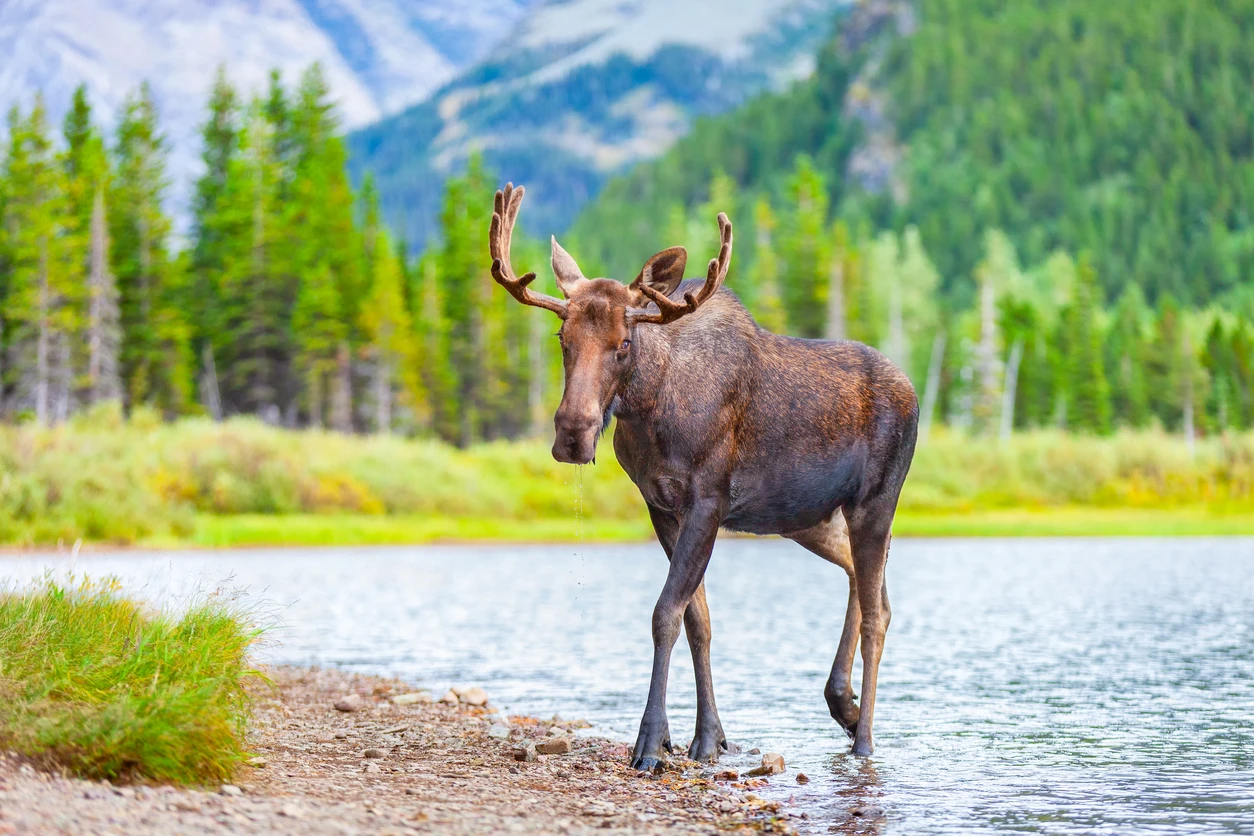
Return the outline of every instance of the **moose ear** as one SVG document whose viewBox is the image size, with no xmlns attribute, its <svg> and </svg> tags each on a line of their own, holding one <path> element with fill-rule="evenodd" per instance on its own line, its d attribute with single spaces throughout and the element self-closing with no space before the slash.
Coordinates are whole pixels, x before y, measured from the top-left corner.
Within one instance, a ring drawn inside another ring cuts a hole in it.
<svg viewBox="0 0 1254 836">
<path fill-rule="evenodd" d="M 668 297 L 682 281 L 687 259 L 686 249 L 681 246 L 667 248 L 657 253 L 646 262 L 641 271 L 629 287 L 638 292 L 641 285 L 646 285 Z"/>
<path fill-rule="evenodd" d="M 551 264 L 558 287 L 566 298 L 570 298 L 577 285 L 586 279 L 573 258 L 556 240 L 555 236 L 551 236 Z"/>
</svg>

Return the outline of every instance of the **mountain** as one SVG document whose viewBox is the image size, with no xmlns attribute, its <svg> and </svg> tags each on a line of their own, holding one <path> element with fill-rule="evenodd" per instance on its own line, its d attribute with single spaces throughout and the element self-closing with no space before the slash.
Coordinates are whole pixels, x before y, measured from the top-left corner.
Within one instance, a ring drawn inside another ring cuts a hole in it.
<svg viewBox="0 0 1254 836">
<path fill-rule="evenodd" d="M 177 199 L 189 189 L 199 151 L 197 134 L 215 67 L 224 63 L 232 80 L 244 90 L 260 90 L 271 68 L 278 68 L 289 81 L 314 61 L 322 62 L 346 126 L 361 126 L 417 102 L 483 56 L 536 0 L 271 0 L 3 0 L 0 11 L 0 109 L 18 103 L 27 108 L 41 90 L 54 121 L 61 118 L 78 83 L 85 82 L 100 118 L 110 123 L 126 95 L 146 79 L 152 86 L 172 148 L 171 173 Z"/>
<path fill-rule="evenodd" d="M 411 246 L 418 246 L 432 233 L 445 177 L 462 166 L 473 151 L 482 152 L 489 170 L 501 178 L 526 183 L 530 197 L 522 225 L 535 230 L 561 230 L 610 176 L 661 153 L 689 130 L 695 118 L 727 111 L 763 89 L 779 89 L 813 71 L 813 53 L 830 35 L 832 17 L 848 0 L 555 0 L 533 8 L 510 34 L 483 59 L 425 101 L 350 136 L 351 165 L 357 178 L 373 174 L 388 218 L 401 227 Z"/>
<path fill-rule="evenodd" d="M 969 301 L 990 230 L 1006 232 L 1024 264 L 1042 264 L 1057 250 L 1088 259 L 1108 300 L 1136 284 L 1148 298 L 1204 303 L 1250 290 L 1254 265 L 1254 89 L 1248 82 L 1254 62 L 1254 5 L 1223 0 L 1166 0 L 1132 5 L 1065 0 L 1050 3 L 936 0 L 866 0 L 844 19 L 835 39 L 823 49 L 815 77 L 782 94 L 762 96 L 738 110 L 707 121 L 664 155 L 610 182 L 572 227 L 583 257 L 619 275 L 632 275 L 643 258 L 664 244 L 666 220 L 676 208 L 690 211 L 707 201 L 717 173 L 728 175 L 739 192 L 737 240 L 753 241 L 752 205 L 759 194 L 786 210 L 799 156 L 808 159 L 825 181 L 831 213 L 855 230 L 916 228 L 948 294 Z"/>
</svg>

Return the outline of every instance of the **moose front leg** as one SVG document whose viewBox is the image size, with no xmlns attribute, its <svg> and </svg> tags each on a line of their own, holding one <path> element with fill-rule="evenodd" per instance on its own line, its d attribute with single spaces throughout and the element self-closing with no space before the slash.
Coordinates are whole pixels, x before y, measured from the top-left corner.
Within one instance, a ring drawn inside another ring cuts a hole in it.
<svg viewBox="0 0 1254 836">
<path fill-rule="evenodd" d="M 684 626 L 693 661 L 696 684 L 696 730 L 688 751 L 689 758 L 698 761 L 714 762 L 728 748 L 719 717 L 714 695 L 710 657 L 711 630 L 709 613 L 703 581 L 695 591 L 684 613 Z M 649 504 L 649 513 L 656 533 L 669 561 L 673 556 L 679 532 L 679 521 L 669 513 Z"/>
<path fill-rule="evenodd" d="M 687 610 L 702 582 L 712 551 L 721 517 L 721 505 L 715 502 L 704 502 L 696 505 L 684 518 L 672 554 L 667 578 L 654 610 L 652 621 L 654 655 L 649 695 L 632 759 L 633 768 L 652 771 L 663 762 L 671 746 L 665 703 L 671 653 Z"/>
</svg>

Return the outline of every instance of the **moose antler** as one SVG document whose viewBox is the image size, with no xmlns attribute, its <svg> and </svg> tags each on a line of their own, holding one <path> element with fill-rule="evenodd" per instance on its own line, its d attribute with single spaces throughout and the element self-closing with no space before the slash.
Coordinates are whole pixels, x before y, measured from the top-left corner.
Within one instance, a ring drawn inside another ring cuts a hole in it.
<svg viewBox="0 0 1254 836">
<path fill-rule="evenodd" d="M 490 253 L 493 259 L 491 269 L 492 277 L 516 299 L 523 304 L 548 309 L 564 320 L 567 314 L 567 301 L 534 292 L 527 287 L 536 277 L 536 272 L 529 272 L 521 277 L 517 277 L 509 261 L 512 233 L 525 191 L 521 185 L 516 190 L 511 183 L 507 183 L 504 189 L 496 191 L 489 235 Z"/>
<path fill-rule="evenodd" d="M 721 244 L 718 256 L 710 260 L 705 281 L 695 294 L 690 291 L 685 293 L 683 304 L 673 301 L 663 293 L 649 285 L 651 266 L 647 264 L 638 287 L 659 309 L 655 312 L 640 308 L 629 309 L 628 314 L 633 323 L 667 324 L 693 312 L 716 292 L 725 280 L 729 266 L 732 248 L 732 225 L 726 214 L 720 212 L 717 217 L 719 227 Z"/>
</svg>

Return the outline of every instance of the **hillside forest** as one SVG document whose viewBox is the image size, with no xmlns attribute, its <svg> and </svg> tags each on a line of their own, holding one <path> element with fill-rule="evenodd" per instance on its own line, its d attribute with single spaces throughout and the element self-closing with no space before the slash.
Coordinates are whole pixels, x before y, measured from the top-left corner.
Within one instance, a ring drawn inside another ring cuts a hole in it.
<svg viewBox="0 0 1254 836">
<path fill-rule="evenodd" d="M 857 339 L 876 346 L 907 370 L 921 395 L 923 424 L 943 423 L 980 436 L 1046 426 L 1093 434 L 1154 425 L 1192 436 L 1254 425 L 1253 164 L 1254 91 L 1244 86 L 1251 20 L 1220 2 L 1143 4 L 1117 14 L 1106 4 L 923 1 L 917 13 L 875 3 L 843 20 L 811 79 L 699 125 L 669 153 L 611 183 L 562 240 L 587 272 L 629 280 L 650 253 L 678 242 L 698 265 L 714 251 L 716 212 L 729 211 L 738 231 L 728 283 L 765 328 L 804 336 Z M 517 304 L 491 282 L 484 244 L 493 193 L 510 172 L 488 172 L 477 158 L 445 184 L 437 238 L 418 255 L 388 231 L 371 178 L 355 186 L 346 174 L 346 148 L 322 73 L 315 65 L 289 90 L 276 75 L 265 93 L 247 100 L 219 74 L 203 125 L 203 165 L 187 236 L 176 236 L 165 208 L 165 147 L 157 108 L 147 88 L 137 90 L 105 137 L 80 89 L 60 130 L 48 124 L 43 104 L 9 115 L 0 180 L 0 410 L 5 421 L 55 424 L 110 403 L 165 416 L 253 414 L 274 425 L 437 437 L 461 445 L 540 432 L 560 391 L 560 356 L 549 316 Z M 547 247 L 517 239 L 513 263 L 546 274 Z"/>
</svg>

